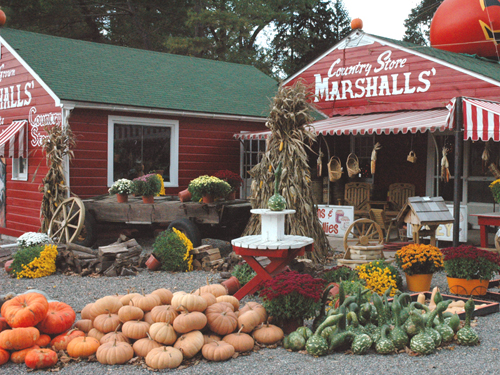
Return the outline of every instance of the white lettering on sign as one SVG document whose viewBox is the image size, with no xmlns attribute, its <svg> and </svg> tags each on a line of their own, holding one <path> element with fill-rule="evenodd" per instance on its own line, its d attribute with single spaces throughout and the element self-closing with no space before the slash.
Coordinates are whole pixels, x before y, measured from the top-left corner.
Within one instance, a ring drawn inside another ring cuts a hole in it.
<svg viewBox="0 0 500 375">
<path fill-rule="evenodd" d="M 5 64 L 1 64 L 3 65 L 0 65 L 0 82 L 1 82 L 3 78 L 7 78 L 10 77 L 15 76 L 15 69 L 3 70 L 5 66 Z"/>
<path fill-rule="evenodd" d="M 20 84 L 13 85 L 5 87 L 0 87 L 0 110 L 20 107 L 27 106 L 31 104 L 32 96 L 30 90 L 34 88 L 34 81 L 29 81 L 24 84 L 24 87 Z"/>
<path fill-rule="evenodd" d="M 31 133 L 32 137 L 31 144 L 34 147 L 41 146 L 44 138 L 48 137 L 47 136 L 40 134 L 40 130 L 47 126 L 60 126 L 62 123 L 62 113 L 53 112 L 40 115 L 36 115 L 37 111 L 36 107 L 31 107 L 29 113 L 29 123 L 31 126 Z"/>
<path fill-rule="evenodd" d="M 426 70 L 420 72 L 418 76 L 418 85 L 414 86 L 411 85 L 412 72 L 407 72 L 390 74 L 386 74 L 375 76 L 369 76 L 370 72 L 379 73 L 389 72 L 398 69 L 402 69 L 406 67 L 407 59 L 403 58 L 394 60 L 391 57 L 392 51 L 388 50 L 380 54 L 377 59 L 377 63 L 375 67 L 369 63 L 363 64 L 359 61 L 357 64 L 344 67 L 338 66 L 343 61 L 339 58 L 332 63 L 327 73 L 327 77 L 324 77 L 320 74 L 315 74 L 315 103 L 321 100 L 326 101 L 366 98 L 381 96 L 386 96 L 418 93 L 428 91 L 431 86 L 431 82 L 428 77 L 436 75 L 436 69 Z M 357 74 L 364 74 L 366 78 L 359 78 L 354 82 L 348 79 L 329 81 L 333 77 L 346 77 Z"/>
</svg>

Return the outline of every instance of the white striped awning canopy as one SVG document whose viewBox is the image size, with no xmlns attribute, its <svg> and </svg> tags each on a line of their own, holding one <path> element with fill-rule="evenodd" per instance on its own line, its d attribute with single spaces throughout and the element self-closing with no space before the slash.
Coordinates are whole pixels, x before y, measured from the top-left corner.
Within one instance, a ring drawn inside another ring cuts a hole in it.
<svg viewBox="0 0 500 375">
<path fill-rule="evenodd" d="M 338 116 L 314 122 L 311 126 L 314 130 L 316 134 L 331 135 L 354 135 L 375 134 L 379 135 L 384 134 L 410 133 L 443 131 L 450 128 L 446 120 L 450 112 L 446 109 L 435 109 L 437 110 L 415 111 L 410 111 L 347 116 Z M 271 135 L 271 131 L 262 131 L 258 132 L 244 132 L 235 134 L 234 137 L 238 139 L 266 139 Z"/>
<path fill-rule="evenodd" d="M 14 121 L 8 126 L 0 133 L 0 157 L 11 157 L 17 158 L 21 157 L 26 158 L 27 144 L 27 131 L 26 126 L 27 122 L 25 119 L 20 121 Z"/>
<path fill-rule="evenodd" d="M 464 140 L 470 139 L 474 141 L 480 140 L 487 141 L 492 138 L 495 141 L 500 141 L 500 103 L 496 102 L 473 98 L 462 97 L 463 104 L 462 108 L 463 116 Z M 450 113 L 448 123 L 453 126 L 455 106 L 456 101 L 454 97 L 448 106 Z"/>
</svg>

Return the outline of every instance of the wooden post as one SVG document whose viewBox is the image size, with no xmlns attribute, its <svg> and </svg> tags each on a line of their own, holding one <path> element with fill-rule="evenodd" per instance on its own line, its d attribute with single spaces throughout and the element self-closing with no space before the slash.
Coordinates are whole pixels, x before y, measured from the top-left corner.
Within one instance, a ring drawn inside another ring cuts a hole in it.
<svg viewBox="0 0 500 375">
<path fill-rule="evenodd" d="M 454 172 L 454 201 L 453 216 L 454 220 L 453 229 L 453 246 L 455 247 L 459 246 L 460 216 L 460 206 L 462 195 L 462 162 L 463 138 L 463 108 L 462 97 L 457 97 L 454 117 L 455 121 L 454 127 L 455 139 L 455 149 Z"/>
</svg>

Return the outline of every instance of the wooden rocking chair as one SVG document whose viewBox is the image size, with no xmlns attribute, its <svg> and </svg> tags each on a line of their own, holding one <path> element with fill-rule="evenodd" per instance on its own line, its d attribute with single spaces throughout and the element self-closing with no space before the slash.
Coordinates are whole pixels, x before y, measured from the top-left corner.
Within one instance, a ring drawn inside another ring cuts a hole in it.
<svg viewBox="0 0 500 375">
<path fill-rule="evenodd" d="M 370 196 L 371 184 L 363 182 L 352 182 L 345 185 L 345 191 L 344 195 L 343 204 L 346 205 L 354 206 L 355 213 L 354 211 L 355 216 L 368 216 L 368 212 L 371 208 L 370 203 Z"/>
<path fill-rule="evenodd" d="M 388 199 L 387 200 L 389 205 L 389 209 L 395 211 L 400 211 L 404 207 L 407 202 L 407 198 L 415 196 L 415 185 L 408 183 L 395 183 L 390 185 L 388 191 L 387 195 Z"/>
<path fill-rule="evenodd" d="M 399 234 L 397 228 L 396 218 L 389 219 L 387 218 L 383 209 L 370 209 L 369 212 L 370 219 L 377 223 L 381 228 L 385 236 L 385 242 L 389 242 L 390 238 L 391 230 L 396 228 L 396 233 L 397 237 L 394 239 L 399 239 Z"/>
</svg>

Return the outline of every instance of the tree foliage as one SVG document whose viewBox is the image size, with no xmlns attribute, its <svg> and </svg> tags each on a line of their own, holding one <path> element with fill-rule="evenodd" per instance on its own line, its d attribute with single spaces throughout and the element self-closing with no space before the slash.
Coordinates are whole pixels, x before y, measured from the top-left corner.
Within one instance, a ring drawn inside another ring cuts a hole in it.
<svg viewBox="0 0 500 375">
<path fill-rule="evenodd" d="M 403 40 L 409 42 L 421 45 L 427 45 L 429 39 L 430 25 L 435 12 L 439 6 L 444 0 L 422 0 L 421 3 L 411 10 L 411 12 L 405 22 L 406 31 Z"/>
</svg>

